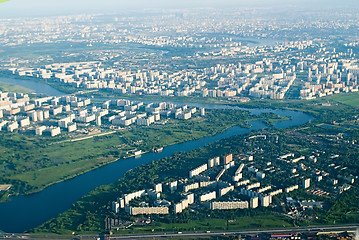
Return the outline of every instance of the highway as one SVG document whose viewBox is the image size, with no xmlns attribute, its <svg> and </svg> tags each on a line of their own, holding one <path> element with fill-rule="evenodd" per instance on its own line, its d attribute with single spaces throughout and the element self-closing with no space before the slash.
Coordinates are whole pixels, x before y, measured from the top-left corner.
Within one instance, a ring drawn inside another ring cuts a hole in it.
<svg viewBox="0 0 359 240">
<path fill-rule="evenodd" d="M 191 238 L 221 236 L 252 235 L 256 235 L 266 233 L 308 233 L 327 232 L 350 231 L 355 231 L 359 229 L 359 224 L 357 225 L 347 225 L 325 226 L 312 226 L 292 228 L 272 229 L 241 230 L 235 231 L 204 232 L 163 233 L 159 234 L 146 234 L 124 235 L 73 235 L 69 236 L 61 235 L 44 235 L 26 234 L 22 234 L 0 233 L 0 239 L 27 239 L 31 240 L 58 239 L 87 240 L 119 240 L 126 239 L 130 240 L 137 239 L 165 239 L 177 237 L 186 238 Z"/>
</svg>

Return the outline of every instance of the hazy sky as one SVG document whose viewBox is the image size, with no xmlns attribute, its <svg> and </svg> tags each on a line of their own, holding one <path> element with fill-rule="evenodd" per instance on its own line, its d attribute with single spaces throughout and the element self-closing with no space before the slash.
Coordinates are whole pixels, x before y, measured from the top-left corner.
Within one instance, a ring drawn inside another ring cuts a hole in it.
<svg viewBox="0 0 359 240">
<path fill-rule="evenodd" d="M 225 8 L 242 7 L 254 7 L 258 6 L 263 7 L 280 7 L 282 8 L 288 5 L 312 8 L 321 6 L 354 7 L 358 8 L 359 5 L 358 0 L 10 0 L 9 2 L 1 3 L 0 6 L 0 17 L 38 16 L 51 15 L 63 15 L 83 13 L 103 13 L 107 12 L 114 13 L 129 10 L 137 10 L 147 8 L 184 8 L 221 7 Z"/>
</svg>

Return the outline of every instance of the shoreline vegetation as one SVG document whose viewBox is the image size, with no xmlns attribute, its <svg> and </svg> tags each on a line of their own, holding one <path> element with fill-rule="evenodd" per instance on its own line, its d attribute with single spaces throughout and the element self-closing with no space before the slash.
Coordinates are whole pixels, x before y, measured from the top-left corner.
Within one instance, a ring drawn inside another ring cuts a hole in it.
<svg viewBox="0 0 359 240">
<path fill-rule="evenodd" d="M 83 225 L 77 225 L 79 219 L 87 219 L 96 218 L 97 222 L 102 218 L 108 216 L 108 211 L 104 209 L 108 207 L 108 203 L 112 201 L 113 197 L 129 189 L 130 184 L 125 184 L 124 181 L 131 180 L 130 176 L 140 169 L 141 167 L 126 174 L 119 182 L 97 188 L 81 199 L 69 210 L 61 214 L 56 218 L 31 231 L 32 232 L 42 232 L 49 233 L 49 230 L 55 221 L 66 226 L 71 223 L 71 226 L 77 226 L 77 228 L 69 227 L 72 231 L 78 231 L 78 233 L 85 233 L 101 229 L 93 219 L 93 226 L 90 221 Z M 270 100 L 257 100 L 244 103 L 232 103 L 228 104 L 243 107 L 248 107 L 284 109 L 306 112 L 314 116 L 314 120 L 307 124 L 288 129 L 288 131 L 313 126 L 313 127 L 324 123 L 333 124 L 342 119 L 353 120 L 358 112 L 358 105 L 348 105 L 337 101 L 338 95 L 321 99 L 316 99 L 311 101 L 295 100 L 272 101 Z M 206 226 L 200 225 L 201 220 L 195 224 L 196 220 L 192 220 L 184 224 L 183 228 L 170 224 L 159 223 L 154 226 L 152 225 L 146 228 L 132 228 L 126 231 L 121 232 L 121 234 L 140 233 L 147 233 L 155 229 L 155 232 L 162 231 L 168 232 L 173 231 L 188 231 L 188 229 L 195 227 L 205 229 L 219 228 L 223 224 L 216 224 L 216 219 L 210 219 Z M 324 225 L 331 222 L 333 218 L 327 217 L 325 213 L 320 212 L 320 221 L 312 224 L 319 225 Z M 299 223 L 286 217 L 284 225 L 293 226 L 304 225 L 309 224 L 304 222 Z M 252 218 L 258 214 L 258 217 L 262 219 L 270 219 L 265 217 L 266 212 L 263 209 L 257 212 L 247 213 Z M 233 229 L 248 229 L 268 226 L 262 223 L 260 225 L 252 226 L 233 226 Z M 357 186 L 354 189 L 343 195 L 343 199 L 350 197 L 357 192 Z M 62 234 L 70 233 L 65 228 L 52 230 L 53 233 Z M 335 212 L 336 204 L 328 212 L 335 214 L 339 214 L 339 212 Z M 272 219 L 273 224 L 279 223 L 281 219 Z M 77 212 L 81 208 L 87 209 L 87 212 Z M 247 216 L 245 216 L 234 219 L 238 222 L 242 218 Z M 72 214 L 77 214 L 76 217 L 70 218 Z M 356 94 L 352 94 L 352 99 L 356 98 Z M 277 130 L 284 133 L 287 130 Z M 103 233 L 103 230 L 98 231 Z"/>
<path fill-rule="evenodd" d="M 258 99 L 260 100 L 254 100 L 244 103 L 231 103 L 227 101 L 221 103 L 217 102 L 214 104 L 224 104 L 233 106 L 237 106 L 245 108 L 260 108 L 283 109 L 306 112 L 317 118 L 313 121 L 322 120 L 326 120 L 326 122 L 330 122 L 330 118 L 326 118 L 327 113 L 322 108 L 322 103 L 326 103 L 325 99 L 319 99 L 310 101 L 292 100 L 283 100 L 277 101 Z M 96 164 L 86 169 L 83 169 L 73 174 L 64 176 L 50 182 L 39 184 L 34 184 L 37 186 L 31 189 L 27 189 L 26 184 L 27 180 L 31 182 L 38 178 L 37 173 L 29 173 L 29 171 L 18 175 L 18 178 L 11 177 L 4 183 L 15 183 L 15 185 L 20 185 L 16 180 L 25 181 L 21 184 L 24 190 L 23 193 L 28 194 L 38 192 L 51 185 L 74 177 L 102 166 L 121 159 L 126 156 L 122 154 L 120 156 L 117 151 L 117 156 L 110 156 L 109 160 L 100 159 Z M 230 127 L 237 125 L 244 127 L 247 127 L 242 120 L 241 124 L 235 123 L 226 123 L 227 125 L 219 130 L 215 131 L 208 135 L 202 134 L 186 138 L 181 141 L 178 140 L 166 145 L 154 145 L 142 151 L 149 151 L 154 148 L 167 146 L 182 142 L 188 141 L 205 136 L 213 135 Z M 273 126 L 274 121 L 278 121 L 287 120 L 287 118 L 275 118 L 268 120 L 262 118 L 266 125 Z M 15 187 L 15 191 L 10 192 L 13 195 L 18 195 L 20 188 Z M 25 79 L 33 81 L 36 79 L 27 77 L 23 77 L 19 79 Z M 206 132 L 214 129 L 201 129 L 201 131 Z M 69 161 L 65 163 L 71 166 L 72 161 Z M 56 167 L 58 167 L 60 163 L 55 163 Z M 43 81 L 37 79 L 38 82 L 45 82 Z M 201 101 L 209 100 L 207 99 L 202 99 Z M 256 119 L 248 119 L 248 121 L 254 120 Z M 185 98 L 187 102 L 190 99 Z M 0 76 L 4 76 L 4 74 L 0 74 Z M 90 159 L 94 159 L 92 155 Z M 223 119 L 227 117 L 222 116 Z M 345 111 L 341 112 L 345 114 Z"/>
<path fill-rule="evenodd" d="M 8 148 L 0 147 L 0 149 L 3 153 L 3 158 L 8 160 L 2 165 L 8 169 L 3 171 L 2 176 L 2 182 L 14 185 L 9 195 L 30 194 L 39 192 L 49 186 L 75 177 L 103 166 L 130 156 L 129 152 L 134 149 L 140 149 L 144 153 L 149 152 L 156 148 L 160 148 L 209 136 L 215 135 L 224 131 L 233 126 L 239 126 L 245 128 L 249 128 L 248 121 L 262 120 L 270 127 L 276 121 L 288 120 L 290 118 L 267 113 L 257 116 L 251 115 L 248 111 L 230 110 L 208 109 L 205 117 L 196 117 L 188 121 L 170 120 L 165 126 L 136 127 L 126 130 L 119 131 L 112 134 L 74 142 L 66 142 L 66 137 L 61 136 L 55 139 L 37 138 L 33 136 L 27 135 L 0 133 L 2 137 L 0 141 L 4 147 L 5 142 L 10 143 Z M 3 201 L 9 200 L 3 195 L 1 199 Z M 41 149 L 39 152 L 35 153 L 34 149 Z M 16 157 L 11 152 L 17 152 Z M 19 153 L 20 148 L 24 150 Z"/>
<path fill-rule="evenodd" d="M 333 109 L 329 107 L 323 108 L 323 104 L 333 100 L 335 96 L 331 96 L 328 100 L 325 98 L 308 101 L 296 100 L 281 100 L 277 101 L 261 99 L 257 100 L 252 100 L 245 103 L 235 103 L 222 100 L 219 102 L 215 99 L 214 104 L 224 104 L 232 106 L 237 106 L 245 108 L 260 108 L 283 109 L 306 112 L 317 118 L 313 122 L 318 122 L 322 121 L 327 122 L 332 122 L 333 117 L 329 118 L 326 116 L 332 115 Z M 29 190 L 28 187 L 27 182 L 35 182 L 39 177 L 37 173 L 38 169 L 34 170 L 34 172 L 28 171 L 18 174 L 17 174 L 15 178 L 13 173 L 11 177 L 6 176 L 4 183 L 10 183 L 21 187 L 16 187 L 9 193 L 12 195 L 18 195 L 22 187 L 25 190 L 21 193 L 28 194 L 38 192 L 51 185 L 77 176 L 107 164 L 117 161 L 126 156 L 115 151 L 115 155 L 107 155 L 105 159 L 98 156 L 96 164 L 81 170 L 69 175 L 63 175 L 54 180 L 39 184 L 35 183 L 35 187 L 31 186 Z M 207 136 L 214 135 L 236 125 L 243 127 L 250 127 L 245 124 L 246 121 L 251 121 L 257 119 L 248 119 L 245 121 L 230 123 L 227 121 L 226 125 L 219 128 L 215 131 L 209 128 L 205 129 L 200 129 L 201 133 L 186 132 L 192 136 L 181 139 L 172 139 L 168 145 L 152 145 L 150 148 L 142 149 L 145 153 L 155 148 L 162 147 L 192 140 Z M 276 117 L 272 115 L 270 119 L 261 118 L 268 127 L 273 126 L 274 122 L 277 121 L 287 120 L 289 118 L 281 117 Z M 66 168 L 73 166 L 74 159 L 70 161 L 57 163 L 54 163 L 55 166 L 48 166 L 40 169 L 45 169 L 50 170 L 65 164 L 70 165 Z M 18 79 L 25 79 L 44 83 L 44 81 L 38 79 L 27 77 L 22 77 Z M 347 110 L 341 112 L 343 116 L 350 106 L 341 104 L 341 107 Z M 8 75 L 2 73 L 0 76 L 10 77 Z M 211 130 L 211 134 L 204 134 L 204 132 L 208 132 L 208 130 Z M 205 101 L 209 99 L 198 98 L 202 101 Z M 146 130 L 144 130 L 136 135 L 143 134 Z M 131 139 L 129 131 L 127 139 Z M 52 84 L 54 88 L 59 87 L 55 84 Z M 221 122 L 227 116 L 222 116 Z M 185 97 L 185 101 L 189 101 L 191 100 Z M 11 75 L 12 78 L 19 78 Z M 93 161 L 94 157 L 89 156 Z M 82 161 L 87 161 L 83 157 Z M 120 142 L 120 144 L 125 144 L 124 142 Z M 1 199 L 5 199 L 3 195 Z M 121 97 L 126 98 L 126 96 L 122 96 Z M 334 105 L 339 104 L 335 102 Z"/>
<path fill-rule="evenodd" d="M 116 215 L 110 208 L 110 203 L 122 194 L 151 187 L 156 183 L 186 177 L 188 170 L 192 167 L 207 161 L 208 158 L 229 153 L 237 155 L 248 151 L 250 147 L 244 139 L 257 134 L 268 134 L 272 140 L 265 143 L 263 155 L 269 151 L 277 152 L 292 151 L 307 152 L 308 140 L 287 135 L 293 131 L 302 131 L 303 126 L 298 126 L 290 129 L 271 129 L 254 131 L 243 135 L 226 138 L 201 148 L 184 153 L 180 152 L 168 157 L 141 166 L 129 171 L 118 181 L 109 185 L 100 186 L 82 198 L 68 210 L 29 232 L 37 234 L 42 233 L 69 234 L 73 231 L 77 234 L 98 233 L 106 233 L 103 226 L 103 221 L 106 217 L 113 218 L 120 218 L 125 221 L 134 221 L 136 217 L 132 217 L 123 213 Z M 333 219 L 337 219 L 337 224 L 351 223 L 355 220 L 355 216 L 343 216 L 340 220 L 336 217 L 351 210 L 358 213 L 359 209 L 347 204 L 342 208 L 338 207 L 337 200 L 317 196 L 315 200 L 328 201 L 330 205 L 329 210 L 312 211 L 313 216 L 319 216 L 311 220 L 295 220 L 276 212 L 276 208 L 264 208 L 226 211 L 213 211 L 202 209 L 195 214 L 187 210 L 177 216 L 151 216 L 152 223 L 147 226 L 134 226 L 127 229 L 112 232 L 116 234 L 130 234 L 174 232 L 180 231 L 187 232 L 194 229 L 198 231 L 215 230 L 232 230 L 279 227 L 292 227 L 314 225 L 325 225 L 333 223 Z M 342 202 L 355 196 L 359 192 L 357 183 L 353 188 L 339 197 L 338 201 Z M 298 193 L 288 194 L 284 196 L 297 196 L 316 197 L 302 190 L 298 190 Z M 260 161 L 274 161 L 276 155 L 262 160 L 264 156 L 260 154 L 256 159 Z M 278 176 L 277 183 L 288 181 L 282 176 Z M 277 145 L 274 140 L 277 135 L 282 139 Z M 281 200 L 275 196 L 274 201 L 278 207 Z M 304 144 L 302 148 L 298 148 L 300 141 Z M 249 219 L 257 219 L 258 221 L 249 221 Z M 230 219 L 231 224 L 227 224 Z"/>
<path fill-rule="evenodd" d="M 190 162 L 194 157 L 194 153 L 201 153 L 203 158 L 214 153 L 203 154 L 204 149 L 210 149 L 221 144 L 225 144 L 221 151 L 227 151 L 232 144 L 228 144 L 235 139 L 241 139 L 248 135 L 249 134 L 227 138 L 209 145 L 209 146 L 185 153 L 177 153 L 169 157 L 163 159 L 161 164 L 157 161 L 146 164 L 127 172 L 124 177 L 117 182 L 111 184 L 98 187 L 83 197 L 68 210 L 61 214 L 57 217 L 48 221 L 30 232 L 36 233 L 70 234 L 74 230 L 76 234 L 96 232 L 95 233 L 103 232 L 103 219 L 109 216 L 109 209 L 108 204 L 115 199 L 113 198 L 123 192 L 133 190 L 134 186 L 142 183 L 146 186 L 153 183 L 160 177 L 162 162 L 166 167 L 166 171 L 174 171 L 173 166 L 173 160 L 177 161 L 186 157 Z M 245 103 L 226 103 L 224 104 L 250 108 L 260 108 L 285 109 L 305 112 L 312 115 L 316 118 L 307 124 L 286 129 L 277 130 L 278 133 L 284 133 L 303 128 L 315 127 L 321 124 L 335 124 L 342 119 L 353 120 L 358 113 L 358 105 L 353 104 L 349 105 L 338 102 L 336 96 L 332 96 L 327 98 L 311 100 L 312 101 L 292 100 L 275 101 L 269 100 L 256 100 Z M 215 117 L 216 121 L 208 122 L 204 128 L 200 118 L 196 118 L 198 125 L 194 124 L 190 126 L 202 126 L 194 132 L 187 129 L 186 134 L 191 133 L 192 138 L 193 136 L 201 137 L 201 130 L 208 133 L 209 127 L 214 126 L 212 133 L 217 129 L 217 133 L 235 125 L 239 125 L 242 127 L 249 127 L 246 122 L 260 119 L 270 126 L 275 121 L 285 120 L 287 118 L 271 116 L 256 116 L 257 118 L 243 120 L 243 115 L 237 116 L 237 122 L 228 121 L 228 110 L 222 110 L 221 114 L 215 111 L 219 110 L 207 110 Z M 150 139 L 153 134 L 159 134 L 158 129 L 146 129 L 136 128 L 126 134 L 122 132 L 118 132 L 109 136 L 104 136 L 105 142 L 109 143 L 109 137 L 113 135 L 127 141 L 133 138 L 132 143 L 138 143 L 139 139 L 135 138 L 147 131 L 147 137 Z M 239 216 L 236 221 L 249 216 L 252 218 L 256 216 L 263 218 L 273 214 L 262 209 L 252 212 L 245 212 L 243 216 Z M 176 222 L 171 223 L 161 223 L 155 226 L 156 231 L 177 231 L 181 229 L 177 227 L 173 228 L 174 224 L 179 224 Z M 282 215 L 278 218 L 272 219 L 272 223 L 279 223 L 288 226 L 298 226 L 299 223 L 286 218 L 283 220 Z M 151 225 L 149 228 L 137 229 L 130 229 L 122 233 L 144 233 L 150 231 L 155 227 Z M 167 145 L 150 144 L 146 146 L 137 145 L 136 148 L 140 148 L 145 151 L 149 151 L 155 147 L 163 147 Z M 204 228 L 209 227 L 217 228 L 222 226 L 222 222 L 217 224 L 215 216 L 213 216 L 213 222 L 211 218 Z M 183 133 L 183 129 L 171 129 L 172 135 L 177 136 L 179 139 Z M 322 224 L 330 222 L 331 218 L 326 217 L 321 212 Z M 348 192 L 343 198 L 347 198 L 356 193 L 356 187 L 353 191 Z M 251 226 L 255 228 L 268 226 L 262 223 L 259 225 Z M 193 227 L 186 222 L 183 228 L 185 232 L 187 227 Z M 140 177 L 140 180 L 134 182 L 134 175 Z M 242 114 L 247 111 L 236 111 L 233 113 Z M 241 226 L 240 229 L 252 228 L 250 226 Z M 168 129 L 163 129 L 162 133 L 168 134 Z M 114 155 L 109 156 L 115 158 L 111 161 L 118 161 Z M 175 145 L 175 137 L 171 139 Z M 334 210 L 330 210 L 335 214 L 339 214 Z M 193 218 L 192 223 L 198 221 Z M 352 100 L 356 97 L 353 93 Z M 175 124 L 167 127 L 173 127 L 177 124 Z M 238 229 L 236 225 L 232 229 Z M 96 138 L 97 143 L 100 138 Z M 104 162 L 101 166 L 108 163 Z M 133 146 L 127 149 L 133 149 Z M 218 154 L 218 148 L 215 153 Z"/>
</svg>

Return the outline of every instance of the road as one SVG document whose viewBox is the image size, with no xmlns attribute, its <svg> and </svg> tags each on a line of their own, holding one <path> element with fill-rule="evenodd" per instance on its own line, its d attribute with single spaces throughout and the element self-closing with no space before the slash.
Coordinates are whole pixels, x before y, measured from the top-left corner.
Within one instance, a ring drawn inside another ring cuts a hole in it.
<svg viewBox="0 0 359 240">
<path fill-rule="evenodd" d="M 131 240 L 136 239 L 164 239 L 176 237 L 187 238 L 191 238 L 221 236 L 252 235 L 256 235 L 266 233 L 309 233 L 326 232 L 349 231 L 355 231 L 359 228 L 359 224 L 357 225 L 348 225 L 326 226 L 312 226 L 292 228 L 272 229 L 243 230 L 235 231 L 206 232 L 194 232 L 172 233 L 150 234 L 121 235 L 77 235 L 73 236 L 51 235 L 43 235 L 21 234 L 0 233 L 0 239 L 22 239 L 37 240 L 52 239 L 54 240 L 58 239 L 87 240 L 99 240 L 97 239 L 106 240 L 118 240 L 127 239 Z"/>
</svg>

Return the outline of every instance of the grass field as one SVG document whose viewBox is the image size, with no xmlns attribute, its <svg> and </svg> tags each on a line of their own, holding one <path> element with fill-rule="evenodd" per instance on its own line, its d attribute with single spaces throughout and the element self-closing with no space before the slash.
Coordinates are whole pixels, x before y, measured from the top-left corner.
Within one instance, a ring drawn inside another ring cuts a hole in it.
<svg viewBox="0 0 359 240">
<path fill-rule="evenodd" d="M 292 221 L 290 218 L 278 215 L 260 215 L 256 216 L 243 216 L 228 220 L 224 219 L 214 218 L 209 218 L 205 220 L 190 220 L 185 223 L 169 223 L 155 222 L 152 224 L 145 226 L 136 226 L 126 229 L 112 232 L 115 234 L 136 234 L 161 233 L 165 232 L 169 233 L 173 232 L 175 233 L 179 232 L 210 231 L 214 232 L 227 230 L 231 231 L 238 230 L 264 229 L 293 227 Z M 56 234 L 70 234 L 73 232 L 70 230 L 64 230 Z M 96 234 L 99 232 L 82 232 L 80 231 L 75 234 Z M 41 230 L 40 232 L 36 232 L 36 234 L 42 234 Z M 44 232 L 43 234 L 49 234 Z"/>
<path fill-rule="evenodd" d="M 32 161 L 41 162 L 43 158 L 51 159 L 53 166 L 42 168 L 38 170 L 26 171 L 9 177 L 10 179 L 23 181 L 34 187 L 33 191 L 38 191 L 56 182 L 73 177 L 113 161 L 121 157 L 126 156 L 126 152 L 135 148 L 140 149 L 145 152 L 149 151 L 153 148 L 161 147 L 200 138 L 217 132 L 223 131 L 226 127 L 219 128 L 215 127 L 211 128 L 206 121 L 202 126 L 198 125 L 203 121 L 189 121 L 187 125 L 194 127 L 191 129 L 186 128 L 181 124 L 168 125 L 162 129 L 135 129 L 132 131 L 126 132 L 122 135 L 114 134 L 107 136 L 75 142 L 70 142 L 58 144 L 53 144 L 45 147 L 40 154 L 32 154 Z M 109 153 L 114 152 L 120 153 L 116 158 Z M 123 147 L 124 144 L 130 146 Z M 208 129 L 212 130 L 207 132 Z"/>
<path fill-rule="evenodd" d="M 108 163 L 112 160 L 113 161 L 117 159 L 113 157 L 100 158 L 100 157 L 95 160 L 90 159 L 86 159 L 78 161 L 71 163 L 66 163 L 58 166 L 54 166 L 33 171 L 27 172 L 13 176 L 12 179 L 23 181 L 27 183 L 32 186 L 36 186 L 37 187 L 35 191 L 40 190 L 54 183 L 68 179 L 86 172 Z"/>
<path fill-rule="evenodd" d="M 33 91 L 27 88 L 17 85 L 6 83 L 4 82 L 0 82 L 0 91 L 5 92 L 14 92 L 29 93 L 33 92 Z"/>
<path fill-rule="evenodd" d="M 56 182 L 70 178 L 100 166 L 116 159 L 111 152 L 117 149 L 116 146 L 124 143 L 122 138 L 118 134 L 108 135 L 109 136 L 97 137 L 81 141 L 56 144 L 41 144 L 39 139 L 25 138 L 20 135 L 16 135 L 8 140 L 12 140 L 15 144 L 11 144 L 11 147 L 0 146 L 0 151 L 5 159 L 16 167 L 14 170 L 8 169 L 3 173 L 5 178 L 15 180 L 19 180 L 24 182 L 32 188 L 24 190 L 29 193 L 38 191 Z M 11 153 L 20 148 L 24 149 L 16 155 L 14 157 Z M 15 145 L 17 142 L 20 145 Z"/>
<path fill-rule="evenodd" d="M 152 225 L 140 227 L 133 227 L 132 229 L 122 230 L 114 233 L 118 234 L 129 234 L 133 233 L 138 234 L 143 233 L 158 232 L 199 231 L 213 231 L 234 230 L 251 229 L 266 228 L 268 229 L 273 228 L 294 227 L 290 219 L 286 217 L 278 215 L 261 215 L 259 216 L 244 216 L 229 220 L 213 218 L 214 219 L 209 218 L 205 220 L 190 220 L 186 223 L 159 223 Z"/>
<path fill-rule="evenodd" d="M 324 99 L 332 100 L 336 102 L 337 102 L 351 106 L 355 107 L 359 107 L 359 92 L 352 92 L 354 93 L 350 93 L 340 94 L 334 95 L 326 98 Z"/>
</svg>

